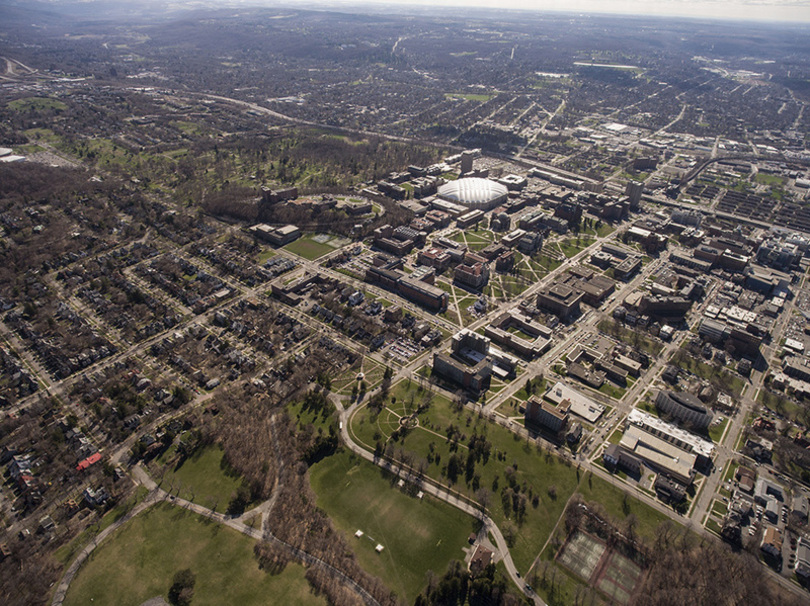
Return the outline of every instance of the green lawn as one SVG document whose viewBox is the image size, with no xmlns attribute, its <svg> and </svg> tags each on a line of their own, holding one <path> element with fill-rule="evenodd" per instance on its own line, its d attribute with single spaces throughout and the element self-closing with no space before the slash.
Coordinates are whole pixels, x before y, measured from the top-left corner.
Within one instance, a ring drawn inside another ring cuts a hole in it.
<svg viewBox="0 0 810 606">
<path fill-rule="evenodd" d="M 8 107 L 13 110 L 19 112 L 27 111 L 30 112 L 37 112 L 45 110 L 53 110 L 62 111 L 67 109 L 67 105 L 60 101 L 52 98 L 40 97 L 28 97 L 9 102 Z"/>
<path fill-rule="evenodd" d="M 370 357 L 363 357 L 360 367 L 355 367 L 349 368 L 332 380 L 332 391 L 344 395 L 349 395 L 354 385 L 360 386 L 360 382 L 356 378 L 359 372 L 363 372 L 367 390 L 369 391 L 382 381 L 385 371 L 385 367 L 375 362 Z"/>
<path fill-rule="evenodd" d="M 713 518 L 709 518 L 706 523 L 706 528 L 721 537 L 721 531 L 722 529 L 719 523 Z"/>
<path fill-rule="evenodd" d="M 535 395 L 539 397 L 546 391 L 547 383 L 546 379 L 543 378 L 538 381 L 537 377 L 532 378 L 533 386 L 533 394 L 530 394 L 526 391 L 526 387 L 525 383 L 518 391 L 513 394 L 516 399 L 523 401 L 528 400 L 531 395 Z"/>
<path fill-rule="evenodd" d="M 325 432 L 329 431 L 330 426 L 334 426 L 335 430 L 339 429 L 334 407 L 330 404 L 325 411 L 318 412 L 311 410 L 303 410 L 304 401 L 297 401 L 287 405 L 286 409 L 291 419 L 295 420 L 299 428 L 305 427 L 311 424 L 316 431 L 320 430 Z"/>
<path fill-rule="evenodd" d="M 587 502 L 599 502 L 616 525 L 621 528 L 625 519 L 632 514 L 637 520 L 635 531 L 640 539 L 649 545 L 655 536 L 655 528 L 668 517 L 643 503 L 635 497 L 628 495 L 620 488 L 587 472 L 579 483 L 578 491 Z M 557 546 L 552 543 L 541 555 L 538 564 L 526 577 L 541 597 L 551 604 L 575 604 L 577 591 L 584 593 L 588 585 L 570 571 L 553 560 Z M 555 538 L 560 541 L 564 540 L 565 530 L 562 524 L 555 533 Z M 544 568 L 546 572 L 546 586 L 541 581 Z M 554 585 L 553 591 L 550 584 L 553 577 Z M 596 601 L 598 605 L 606 601 Z"/>
<path fill-rule="evenodd" d="M 530 263 L 535 270 L 550 272 L 558 268 L 562 264 L 562 260 L 556 258 L 545 254 L 539 254 L 531 257 Z"/>
<path fill-rule="evenodd" d="M 44 128 L 35 128 L 22 131 L 31 141 L 43 142 L 55 145 L 59 144 L 61 141 L 61 137 L 53 132 L 52 130 Z"/>
<path fill-rule="evenodd" d="M 502 530 L 510 525 L 515 524 L 515 540 L 510 552 L 519 571 L 526 573 L 542 548 L 563 511 L 566 501 L 578 489 L 587 499 L 601 502 L 611 516 L 621 519 L 632 512 L 639 521 L 637 533 L 650 537 L 653 528 L 666 517 L 630 496 L 625 503 L 622 489 L 593 476 L 588 483 L 583 473 L 551 453 L 538 451 L 535 446 L 506 429 L 464 409 L 458 410 L 447 398 L 436 396 L 428 410 L 419 415 L 419 426 L 394 443 L 395 451 L 404 450 L 413 454 L 416 460 L 428 461 L 425 474 L 445 484 L 451 484 L 446 474 L 448 461 L 456 453 L 466 462 L 469 439 L 474 433 L 484 434 L 491 445 L 491 453 L 486 463 L 481 460 L 475 466 L 474 475 L 478 477 L 478 485 L 491 491 L 490 514 Z M 388 401 L 385 410 L 376 417 L 365 407 L 353 417 L 350 430 L 372 450 L 377 439 L 385 442 L 399 426 L 399 418 L 406 412 L 402 394 L 415 392 L 416 384 L 414 380 L 409 391 L 405 382 L 398 383 L 391 392 L 397 399 L 395 403 Z M 514 476 L 514 486 L 529 498 L 522 524 L 518 524 L 513 514 L 507 515 L 504 505 L 503 491 L 509 484 L 508 475 Z M 474 500 L 477 496 L 472 482 L 467 482 L 463 468 L 452 488 Z M 457 448 L 447 437 L 447 429 L 452 423 L 461 435 Z"/>
<path fill-rule="evenodd" d="M 594 590 L 589 594 L 589 585 L 566 568 L 555 561 L 550 561 L 538 566 L 527 579 L 532 585 L 537 594 L 548 604 L 566 605 L 579 603 L 589 595 L 600 596 Z M 543 565 L 548 566 L 546 574 L 546 586 L 541 582 Z M 595 597 L 590 603 L 601 605 L 607 603 Z M 551 581 L 553 577 L 553 588 Z M 537 578 L 534 578 L 535 573 Z"/>
<path fill-rule="evenodd" d="M 635 497 L 628 494 L 621 488 L 599 477 L 589 474 L 580 484 L 578 490 L 586 501 L 592 501 L 600 503 L 611 517 L 619 523 L 630 515 L 635 515 L 637 522 L 636 533 L 647 542 L 655 538 L 655 530 L 660 523 L 670 519 L 667 515 L 645 504 Z"/>
<path fill-rule="evenodd" d="M 276 604 L 326 604 L 325 600 L 312 594 L 302 566 L 290 563 L 278 576 L 261 571 L 253 555 L 254 540 L 233 530 L 184 510 L 164 503 L 155 506 L 135 517 L 92 553 L 70 585 L 64 604 L 68 606 L 94 604 L 107 604 L 119 606 L 136 606 L 155 596 L 167 597 L 173 576 L 178 571 L 189 567 L 196 577 L 193 600 L 195 606 L 218 605 L 224 602 L 244 606 L 267 604 L 269 595 Z"/>
<path fill-rule="evenodd" d="M 605 381 L 598 391 L 603 393 L 614 399 L 619 400 L 623 397 L 626 392 L 625 388 L 618 386 L 613 383 L 609 381 Z"/>
<path fill-rule="evenodd" d="M 711 509 L 713 513 L 722 518 L 728 511 L 728 506 L 723 502 L 718 500 L 714 500 Z"/>
<path fill-rule="evenodd" d="M 657 356 L 663 348 L 663 344 L 646 335 L 641 330 L 632 330 L 623 326 L 617 322 L 611 319 L 606 319 L 599 322 L 597 326 L 599 330 L 615 337 L 628 344 L 638 348 L 650 355 Z"/>
<path fill-rule="evenodd" d="M 260 253 L 257 259 L 257 263 L 261 265 L 276 255 L 275 251 L 269 248 L 267 248 Z"/>
<path fill-rule="evenodd" d="M 450 239 L 459 243 L 468 245 L 471 250 L 479 250 L 484 248 L 490 244 L 495 240 L 495 234 L 489 230 L 479 229 L 470 229 L 456 232 Z"/>
<path fill-rule="evenodd" d="M 68 565 L 73 560 L 74 556 L 90 542 L 90 540 L 99 534 L 113 523 L 121 518 L 125 515 L 148 494 L 148 490 L 140 485 L 132 496 L 115 506 L 103 515 L 104 516 L 93 523 L 77 536 L 67 543 L 58 548 L 54 554 L 55 558 L 64 565 Z"/>
<path fill-rule="evenodd" d="M 401 491 L 373 465 L 347 452 L 343 451 L 319 462 L 310 469 L 310 480 L 317 497 L 317 505 L 326 511 L 337 527 L 345 534 L 347 542 L 352 546 L 360 564 L 370 573 L 380 578 L 401 598 L 411 604 L 425 585 L 427 571 L 431 570 L 441 577 L 451 559 L 464 560 L 463 548 L 472 529 L 472 518 L 444 503 L 427 496 L 420 500 Z M 374 550 L 378 543 L 385 547 L 380 554 Z M 360 538 L 353 536 L 358 529 L 365 534 Z"/>
<path fill-rule="evenodd" d="M 599 226 L 596 231 L 598 237 L 604 237 L 612 233 L 615 229 L 614 227 L 608 224 L 603 224 Z"/>
<path fill-rule="evenodd" d="M 504 523 L 516 524 L 515 541 L 511 551 L 517 568 L 525 573 L 550 534 L 564 508 L 565 503 L 577 486 L 577 472 L 554 455 L 539 453 L 533 444 L 519 438 L 510 431 L 464 409 L 457 411 L 446 398 L 435 397 L 429 409 L 419 415 L 419 427 L 410 431 L 407 436 L 394 444 L 396 451 L 403 449 L 413 454 L 417 460 L 433 460 L 426 465 L 427 474 L 445 484 L 451 483 L 445 474 L 448 463 L 456 448 L 446 437 L 447 426 L 454 424 L 462 435 L 456 452 L 465 462 L 468 450 L 466 445 L 474 432 L 485 433 L 493 451 L 485 464 L 482 459 L 475 466 L 474 476 L 478 476 L 478 486 L 486 488 L 492 492 L 492 503 L 489 513 L 503 530 Z M 398 426 L 398 417 L 406 412 L 403 402 L 399 397 L 396 404 L 387 404 L 392 412 L 384 411 L 376 418 L 366 407 L 353 416 L 351 430 L 359 439 L 373 449 L 375 431 L 384 442 Z M 517 524 L 513 515 L 507 516 L 504 509 L 502 492 L 508 486 L 507 473 L 509 467 L 515 485 L 528 499 L 522 524 Z M 474 500 L 476 491 L 475 482 L 467 482 L 463 468 L 452 488 Z M 531 496 L 536 496 L 536 507 Z"/>
<path fill-rule="evenodd" d="M 736 471 L 739 467 L 739 464 L 735 461 L 729 461 L 729 463 L 723 478 L 723 482 L 729 481 L 733 479 Z"/>
<path fill-rule="evenodd" d="M 223 451 L 219 446 L 212 445 L 198 449 L 178 467 L 171 460 L 173 449 L 168 450 L 165 458 L 168 466 L 162 477 L 157 472 L 154 477 L 164 490 L 178 496 L 218 511 L 225 511 L 232 497 L 242 482 L 241 478 L 230 471 L 223 463 Z"/>
<path fill-rule="evenodd" d="M 186 134 L 199 136 L 204 134 L 204 130 L 199 124 L 195 122 L 191 122 L 187 121 L 178 120 L 170 122 L 170 124 L 179 130 Z"/>
<path fill-rule="evenodd" d="M 729 420 L 728 418 L 724 418 L 724 420 L 717 424 L 712 424 L 709 428 L 709 437 L 716 443 L 718 443 L 722 437 Z"/>
<path fill-rule="evenodd" d="M 314 260 L 334 250 L 334 248 L 327 243 L 322 244 L 314 240 L 312 235 L 302 237 L 291 243 L 284 246 L 284 249 L 308 260 Z"/>
<path fill-rule="evenodd" d="M 589 246 L 594 243 L 594 239 L 586 236 L 584 236 L 577 238 L 564 240 L 559 243 L 560 249 L 567 258 L 571 258 Z"/>
<path fill-rule="evenodd" d="M 759 172 L 754 176 L 754 180 L 758 183 L 773 186 L 779 186 L 784 185 L 786 179 L 778 175 L 773 175 Z"/>
<path fill-rule="evenodd" d="M 787 417 L 793 421 L 799 419 L 802 412 L 802 408 L 788 398 L 770 391 L 766 388 L 762 388 L 759 392 L 757 400 L 767 408 L 772 411 Z"/>
</svg>

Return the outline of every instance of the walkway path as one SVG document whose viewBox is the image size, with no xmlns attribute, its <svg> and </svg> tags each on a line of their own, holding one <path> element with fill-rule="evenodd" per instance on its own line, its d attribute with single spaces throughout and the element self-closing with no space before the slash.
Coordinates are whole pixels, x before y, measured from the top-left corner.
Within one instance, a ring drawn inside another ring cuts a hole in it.
<svg viewBox="0 0 810 606">
<path fill-rule="evenodd" d="M 270 514 L 278 493 L 278 483 L 270 498 L 255 508 L 237 517 L 216 512 L 208 508 L 170 494 L 158 486 L 139 463 L 132 469 L 133 480 L 150 490 L 146 498 L 123 517 L 112 524 L 97 536 L 82 550 L 63 576 L 54 594 L 52 606 L 61 606 L 64 601 L 69 585 L 92 552 L 112 533 L 135 516 L 157 503 L 166 501 L 231 528 L 254 539 L 273 542 L 287 549 L 294 558 L 307 565 L 321 567 L 357 593 L 368 606 L 380 606 L 379 602 L 367 591 L 355 581 L 337 568 L 315 556 L 276 537 L 269 528 L 268 523 Z M 244 524 L 244 520 L 253 517 L 257 510 L 261 511 L 262 519 L 261 530 Z"/>
<path fill-rule="evenodd" d="M 332 400 L 339 412 L 341 437 L 348 448 L 360 457 L 417 486 L 423 491 L 457 508 L 482 522 L 484 529 L 494 537 L 497 550 L 510 578 L 521 591 L 538 606 L 545 606 L 543 600 L 532 591 L 521 580 L 502 532 L 491 518 L 483 513 L 480 508 L 465 497 L 432 479 L 414 474 L 415 470 L 394 463 L 384 458 L 376 456 L 355 443 L 348 429 L 352 416 L 362 404 L 358 402 L 346 409 L 339 398 L 332 396 Z"/>
</svg>

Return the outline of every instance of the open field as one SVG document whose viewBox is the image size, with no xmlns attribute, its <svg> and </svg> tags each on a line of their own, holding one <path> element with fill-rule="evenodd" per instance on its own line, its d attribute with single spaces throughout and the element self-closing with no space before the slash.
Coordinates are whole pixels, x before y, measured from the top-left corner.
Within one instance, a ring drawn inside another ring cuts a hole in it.
<svg viewBox="0 0 810 606">
<path fill-rule="evenodd" d="M 231 529 L 212 522 L 187 511 L 164 503 L 154 506 L 131 520 L 93 553 L 76 576 L 67 593 L 65 605 L 112 604 L 119 606 L 135 606 L 155 596 L 166 597 L 175 572 L 188 568 L 196 575 L 193 602 L 195 606 L 222 604 L 223 596 L 228 596 L 228 603 L 247 606 L 267 603 L 268 596 L 273 596 L 273 602 L 281 604 L 325 604 L 324 599 L 312 595 L 301 565 L 289 564 L 278 576 L 261 571 L 253 555 L 253 540 Z"/>
<path fill-rule="evenodd" d="M 505 523 L 515 526 L 514 541 L 511 551 L 516 565 L 523 573 L 527 570 L 547 539 L 563 510 L 568 497 L 574 492 L 578 481 L 576 471 L 554 455 L 540 453 L 533 444 L 465 409 L 457 410 L 447 398 L 436 396 L 428 409 L 419 415 L 419 425 L 393 444 L 397 450 L 404 449 L 417 459 L 427 461 L 426 473 L 472 499 L 479 487 L 486 488 L 493 495 L 489 513 L 502 529 Z M 403 381 L 392 390 L 397 402 L 390 402 L 378 417 L 365 407 L 353 417 L 351 430 L 368 448 L 373 449 L 377 441 L 386 442 L 399 424 L 398 419 L 416 406 L 409 403 L 412 394 L 417 405 L 420 397 L 416 392 L 416 381 L 408 391 Z M 491 454 L 477 463 L 468 481 L 465 476 L 464 465 L 469 453 L 468 442 L 473 433 L 483 435 L 490 444 Z M 461 471 L 453 481 L 448 477 L 448 463 L 454 456 L 460 461 Z M 523 502 L 523 512 L 518 525 L 512 506 L 513 499 Z M 446 436 L 451 425 L 457 432 L 458 443 Z"/>
<path fill-rule="evenodd" d="M 120 519 L 125 515 L 148 494 L 147 489 L 140 485 L 132 496 L 114 507 L 107 512 L 97 521 L 67 543 L 58 548 L 54 554 L 57 560 L 64 565 L 68 565 L 73 559 L 76 554 L 87 545 L 90 541 L 113 523 Z"/>
<path fill-rule="evenodd" d="M 669 520 L 668 516 L 649 506 L 627 493 L 618 485 L 613 486 L 610 482 L 588 473 L 579 486 L 578 490 L 583 496 L 586 501 L 600 503 L 605 509 L 606 513 L 619 522 L 631 515 L 635 516 L 636 522 L 635 532 L 644 540 L 649 541 L 655 538 L 655 529 L 663 522 Z"/>
<path fill-rule="evenodd" d="M 400 597 L 412 603 L 425 584 L 427 571 L 431 570 L 440 577 L 451 559 L 463 560 L 467 537 L 472 529 L 472 519 L 451 506 L 427 496 L 420 500 L 401 491 L 383 472 L 372 465 L 344 451 L 320 461 L 310 469 L 310 477 L 313 488 L 318 496 L 317 505 L 325 510 L 336 525 L 346 536 L 363 568 L 382 579 Z M 384 549 L 380 554 L 375 551 L 376 544 L 384 545 Z M 365 534 L 360 538 L 353 536 L 358 529 Z"/>
<path fill-rule="evenodd" d="M 309 234 L 300 238 L 283 247 L 284 249 L 308 260 L 314 260 L 336 249 L 330 245 L 329 242 L 319 242 L 323 239 L 322 235 Z"/>
<path fill-rule="evenodd" d="M 218 511 L 224 511 L 242 482 L 241 478 L 231 472 L 223 462 L 223 452 L 220 447 L 213 445 L 197 449 L 177 466 L 169 462 L 174 449 L 169 449 L 164 457 L 168 463 L 168 467 L 163 475 L 155 474 L 155 480 L 160 483 L 162 488 L 170 493 Z"/>
<path fill-rule="evenodd" d="M 18 112 L 40 112 L 46 110 L 53 110 L 62 111 L 67 109 L 67 105 L 59 100 L 47 97 L 29 97 L 12 101 L 8 103 L 8 107 Z"/>
</svg>

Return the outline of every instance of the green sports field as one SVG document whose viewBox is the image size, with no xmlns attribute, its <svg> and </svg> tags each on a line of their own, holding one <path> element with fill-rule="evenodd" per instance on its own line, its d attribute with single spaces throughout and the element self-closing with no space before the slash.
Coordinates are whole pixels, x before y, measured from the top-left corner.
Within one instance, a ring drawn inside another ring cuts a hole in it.
<svg viewBox="0 0 810 606">
<path fill-rule="evenodd" d="M 411 604 L 424 586 L 428 569 L 441 576 L 452 559 L 464 560 L 462 548 L 467 546 L 466 540 L 472 530 L 473 519 L 454 508 L 427 496 L 422 499 L 406 494 L 375 466 L 345 451 L 341 451 L 313 466 L 310 471 L 311 484 L 317 495 L 317 505 L 327 513 L 352 547 L 362 567 L 370 573 L 380 578 L 401 598 Z M 378 543 L 385 548 L 379 554 L 375 549 Z M 364 531 L 362 537 L 354 537 L 356 530 Z"/>
</svg>

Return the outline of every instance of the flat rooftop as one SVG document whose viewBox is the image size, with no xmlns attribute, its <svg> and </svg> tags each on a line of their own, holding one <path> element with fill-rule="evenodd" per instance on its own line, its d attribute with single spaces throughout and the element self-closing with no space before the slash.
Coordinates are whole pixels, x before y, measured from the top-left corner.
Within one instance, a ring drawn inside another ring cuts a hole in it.
<svg viewBox="0 0 810 606">
<path fill-rule="evenodd" d="M 559 381 L 544 394 L 544 397 L 559 407 L 565 399 L 570 402 L 569 412 L 578 416 L 584 419 L 593 425 L 604 412 L 606 408 L 605 406 L 597 403 L 578 391 Z"/>
<path fill-rule="evenodd" d="M 674 425 L 666 422 L 657 417 L 634 408 L 629 414 L 627 418 L 628 424 L 638 426 L 642 428 L 657 431 L 672 438 L 676 441 L 681 443 L 695 454 L 711 459 L 714 453 L 714 444 L 700 437 Z"/>
</svg>

